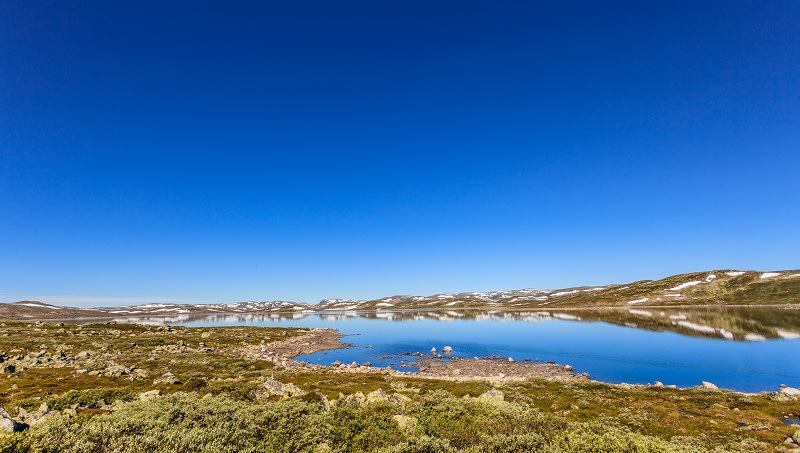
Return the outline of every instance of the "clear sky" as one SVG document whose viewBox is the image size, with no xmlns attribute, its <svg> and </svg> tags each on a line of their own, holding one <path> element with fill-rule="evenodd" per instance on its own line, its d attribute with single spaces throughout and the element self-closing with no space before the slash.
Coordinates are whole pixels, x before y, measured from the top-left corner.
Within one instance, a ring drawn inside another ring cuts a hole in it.
<svg viewBox="0 0 800 453">
<path fill-rule="evenodd" d="M 614 283 L 716 268 L 775 270 L 800 267 L 800 1 L 573 2 L 567 1 L 377 1 L 217 2 L 0 0 L 0 301 L 28 298 L 68 304 L 110 304 L 151 301 L 219 302 L 278 299 L 315 302 L 324 297 L 370 298 L 388 295 Z"/>
</svg>

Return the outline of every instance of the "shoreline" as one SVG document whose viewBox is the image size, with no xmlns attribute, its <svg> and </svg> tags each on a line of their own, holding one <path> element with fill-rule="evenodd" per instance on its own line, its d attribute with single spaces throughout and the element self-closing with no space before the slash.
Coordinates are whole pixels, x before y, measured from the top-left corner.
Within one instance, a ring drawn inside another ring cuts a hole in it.
<svg viewBox="0 0 800 453">
<path fill-rule="evenodd" d="M 422 379 L 461 382 L 480 381 L 495 384 L 519 382 L 534 378 L 565 382 L 578 381 L 597 383 L 623 389 L 640 388 L 667 388 L 681 390 L 704 389 L 708 391 L 723 391 L 745 396 L 775 393 L 768 390 L 757 392 L 746 392 L 732 389 L 718 388 L 709 382 L 693 387 L 681 387 L 663 384 L 658 381 L 652 384 L 616 383 L 592 379 L 588 373 L 577 370 L 573 366 L 554 363 L 543 363 L 510 361 L 506 358 L 494 357 L 465 358 L 439 355 L 424 355 L 418 352 L 397 354 L 396 357 L 409 356 L 416 360 L 408 365 L 420 368 L 417 372 L 400 370 L 390 367 L 378 367 L 358 363 L 322 365 L 297 360 L 298 356 L 318 352 L 352 347 L 353 346 L 340 340 L 346 336 L 331 328 L 312 328 L 303 334 L 268 344 L 252 345 L 239 348 L 238 352 L 248 359 L 255 360 L 268 360 L 288 371 L 326 371 L 338 374 L 380 374 L 395 377 L 408 377 Z"/>
</svg>

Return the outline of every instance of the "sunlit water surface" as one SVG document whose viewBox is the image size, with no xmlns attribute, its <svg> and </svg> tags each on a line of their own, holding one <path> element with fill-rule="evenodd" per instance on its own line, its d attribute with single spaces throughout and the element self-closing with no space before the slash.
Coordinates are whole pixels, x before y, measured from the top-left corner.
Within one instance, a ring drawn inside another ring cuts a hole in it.
<svg viewBox="0 0 800 453">
<path fill-rule="evenodd" d="M 721 387 L 743 391 L 776 390 L 781 383 L 800 388 L 800 324 L 797 311 L 751 310 L 655 311 L 633 310 L 605 313 L 525 313 L 393 312 L 371 313 L 340 312 L 257 315 L 214 315 L 164 319 L 159 322 L 197 327 L 247 325 L 271 327 L 313 327 L 334 328 L 346 335 L 344 341 L 351 344 L 351 348 L 315 353 L 298 358 L 309 362 L 328 365 L 337 360 L 346 363 L 356 362 L 400 369 L 400 361 L 412 359 L 402 353 L 424 352 L 450 345 L 456 357 L 482 357 L 491 355 L 571 364 L 579 372 L 587 372 L 594 380 L 644 384 L 658 381 L 683 387 L 697 386 L 703 381 L 710 381 Z"/>
</svg>

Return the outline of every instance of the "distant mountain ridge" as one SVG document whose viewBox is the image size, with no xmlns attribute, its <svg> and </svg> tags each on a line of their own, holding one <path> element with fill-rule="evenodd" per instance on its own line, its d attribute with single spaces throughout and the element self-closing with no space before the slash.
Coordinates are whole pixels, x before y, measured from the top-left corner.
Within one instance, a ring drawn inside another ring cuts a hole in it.
<svg viewBox="0 0 800 453">
<path fill-rule="evenodd" d="M 0 305 L 0 319 L 56 319 L 185 314 L 337 311 L 358 310 L 393 310 L 476 309 L 511 310 L 640 306 L 723 305 L 771 305 L 800 304 L 800 270 L 763 272 L 758 271 L 717 270 L 676 275 L 658 280 L 645 280 L 631 283 L 543 290 L 533 288 L 484 292 L 445 293 L 426 296 L 398 295 L 369 300 L 326 299 L 316 304 L 286 301 L 252 301 L 223 304 L 172 304 L 154 303 L 131 306 L 82 308 L 55 306 L 36 301 L 23 301 Z"/>
</svg>

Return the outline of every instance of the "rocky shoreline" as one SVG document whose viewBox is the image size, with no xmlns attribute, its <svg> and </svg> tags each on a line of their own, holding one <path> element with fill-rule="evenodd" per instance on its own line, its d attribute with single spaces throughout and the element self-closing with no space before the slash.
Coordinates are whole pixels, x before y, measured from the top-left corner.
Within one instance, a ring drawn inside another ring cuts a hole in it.
<svg viewBox="0 0 800 453">
<path fill-rule="evenodd" d="M 479 380 L 491 382 L 504 382 L 519 381 L 536 377 L 561 380 L 588 379 L 589 375 L 585 373 L 577 373 L 572 366 L 552 363 L 518 362 L 498 357 L 472 358 L 461 358 L 438 354 L 424 355 L 418 352 L 402 354 L 414 358 L 411 362 L 403 362 L 405 366 L 419 368 L 417 372 L 397 370 L 390 367 L 374 367 L 369 363 L 359 364 L 355 362 L 348 364 L 336 362 L 329 366 L 319 365 L 296 360 L 298 356 L 326 350 L 340 349 L 351 346 L 340 341 L 343 335 L 333 329 L 309 329 L 306 333 L 280 341 L 240 348 L 240 353 L 253 360 L 268 360 L 285 369 L 296 371 L 326 370 L 336 373 L 358 373 L 387 374 L 400 377 L 405 376 L 433 379 L 459 381 Z"/>
</svg>

